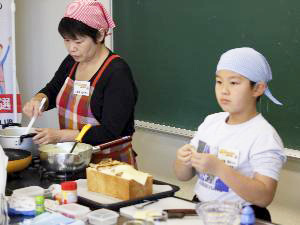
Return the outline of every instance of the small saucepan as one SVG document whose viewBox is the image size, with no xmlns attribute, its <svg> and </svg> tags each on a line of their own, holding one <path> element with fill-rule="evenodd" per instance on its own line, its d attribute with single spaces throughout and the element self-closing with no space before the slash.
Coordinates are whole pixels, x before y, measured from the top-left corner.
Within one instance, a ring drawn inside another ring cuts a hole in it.
<svg viewBox="0 0 300 225">
<path fill-rule="evenodd" d="M 78 143 L 71 154 L 70 151 L 75 142 L 65 142 L 63 143 L 40 145 L 39 149 L 40 159 L 41 165 L 48 170 L 58 172 L 70 172 L 78 170 L 82 170 L 88 166 L 91 160 L 92 155 L 94 152 L 98 152 L 98 149 L 88 144 Z"/>
<path fill-rule="evenodd" d="M 32 137 L 36 135 L 36 133 L 34 133 L 34 129 L 31 129 L 29 134 L 24 135 L 25 132 L 27 128 L 25 127 L 20 127 L 21 125 L 17 123 L 8 123 L 10 124 L 6 124 L 2 125 L 2 129 L 0 131 L 0 144 L 3 148 L 20 149 L 30 151 L 34 156 L 38 156 L 38 154 L 37 145 L 33 143 Z"/>
<path fill-rule="evenodd" d="M 71 172 L 83 169 L 87 167 L 91 161 L 92 155 L 99 152 L 104 149 L 123 143 L 131 139 L 130 135 L 122 138 L 106 143 L 94 147 L 91 145 L 83 143 L 78 143 L 75 148 L 71 154 L 70 152 L 75 142 L 68 142 L 53 144 L 40 145 L 39 150 L 40 158 L 40 162 L 43 167 L 50 171 L 61 172 Z"/>
<path fill-rule="evenodd" d="M 32 156 L 31 152 L 25 150 L 19 149 L 5 148 L 3 149 L 8 158 L 7 172 L 10 173 L 17 172 L 22 170 L 28 167 L 32 160 Z"/>
</svg>

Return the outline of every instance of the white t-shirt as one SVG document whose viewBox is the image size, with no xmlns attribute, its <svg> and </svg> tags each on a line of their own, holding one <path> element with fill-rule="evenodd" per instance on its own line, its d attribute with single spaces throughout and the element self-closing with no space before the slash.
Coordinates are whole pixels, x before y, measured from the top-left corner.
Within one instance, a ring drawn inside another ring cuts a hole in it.
<svg viewBox="0 0 300 225">
<path fill-rule="evenodd" d="M 230 113 L 224 112 L 208 115 L 199 127 L 190 143 L 197 149 L 200 140 L 206 143 L 204 151 L 218 156 L 218 158 L 224 160 L 225 163 L 246 176 L 253 177 L 255 172 L 272 178 L 278 180 L 280 171 L 284 162 L 286 161 L 286 157 L 283 152 L 283 145 L 281 139 L 276 131 L 264 118 L 260 113 L 250 120 L 240 124 L 230 125 L 225 122 Z M 198 179 L 195 188 L 195 192 L 200 201 L 209 201 L 214 200 L 239 202 L 243 204 L 251 204 L 240 197 L 227 186 L 220 178 L 210 175 L 202 173 L 198 173 Z"/>
</svg>

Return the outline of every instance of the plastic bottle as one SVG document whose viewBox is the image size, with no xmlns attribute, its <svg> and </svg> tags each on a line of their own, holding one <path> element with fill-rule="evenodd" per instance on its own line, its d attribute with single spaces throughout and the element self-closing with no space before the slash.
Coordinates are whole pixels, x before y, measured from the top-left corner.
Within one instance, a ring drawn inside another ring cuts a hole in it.
<svg viewBox="0 0 300 225">
<path fill-rule="evenodd" d="M 61 183 L 61 196 L 62 204 L 75 203 L 77 202 L 77 183 L 74 181 L 68 181 Z"/>
<path fill-rule="evenodd" d="M 44 201 L 44 196 L 36 196 L 35 199 L 36 207 L 35 211 L 36 211 L 35 215 L 36 213 L 36 216 L 41 214 L 45 212 Z"/>
<path fill-rule="evenodd" d="M 240 225 L 254 225 L 255 223 L 255 216 L 254 211 L 251 206 L 245 206 L 242 210 L 240 221 Z"/>
</svg>

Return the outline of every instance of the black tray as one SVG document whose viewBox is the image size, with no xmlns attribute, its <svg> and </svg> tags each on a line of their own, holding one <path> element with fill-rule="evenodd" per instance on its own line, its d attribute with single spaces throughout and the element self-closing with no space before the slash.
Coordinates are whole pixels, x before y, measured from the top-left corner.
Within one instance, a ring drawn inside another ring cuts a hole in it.
<svg viewBox="0 0 300 225">
<path fill-rule="evenodd" d="M 14 190 L 20 188 L 31 186 L 39 186 L 44 188 L 48 188 L 51 184 L 55 183 L 59 184 L 63 181 L 53 179 L 50 177 L 41 177 L 39 173 L 39 169 L 34 167 L 29 167 L 24 170 L 20 172 L 8 175 L 6 188 L 6 195 L 11 195 Z M 80 196 L 78 196 L 78 203 L 90 207 L 92 211 L 93 209 L 103 208 L 111 209 L 117 211 L 122 207 L 136 204 L 141 203 L 145 200 L 153 200 L 162 198 L 167 197 L 172 197 L 180 188 L 177 186 L 161 181 L 153 180 L 153 184 L 163 185 L 167 185 L 171 186 L 172 190 L 153 194 L 145 197 L 131 200 L 108 204 L 102 204 Z"/>
<path fill-rule="evenodd" d="M 140 198 L 133 199 L 131 200 L 127 200 L 115 203 L 105 204 L 93 201 L 89 199 L 79 196 L 78 197 L 78 203 L 87 206 L 92 210 L 94 210 L 100 208 L 105 208 L 110 209 L 115 211 L 119 211 L 119 209 L 126 206 L 133 205 L 144 202 L 146 200 L 154 200 L 163 198 L 167 197 L 171 197 L 180 189 L 179 187 L 162 181 L 154 180 L 153 179 L 153 184 L 162 185 L 168 185 L 172 187 L 172 190 L 153 194 L 151 195 Z"/>
</svg>

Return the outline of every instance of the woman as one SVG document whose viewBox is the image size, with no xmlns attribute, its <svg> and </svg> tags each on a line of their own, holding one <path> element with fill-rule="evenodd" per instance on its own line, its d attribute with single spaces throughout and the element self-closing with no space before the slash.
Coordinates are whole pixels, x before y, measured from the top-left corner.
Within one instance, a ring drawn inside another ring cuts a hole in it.
<svg viewBox="0 0 300 225">
<path fill-rule="evenodd" d="M 82 142 L 93 145 L 97 145 L 125 136 L 131 136 L 134 132 L 134 110 L 137 99 L 137 90 L 129 67 L 125 61 L 117 55 L 111 52 L 104 44 L 104 40 L 107 35 L 108 30 L 115 27 L 115 24 L 101 3 L 95 0 L 75 0 L 68 5 L 64 16 L 59 24 L 58 30 L 64 40 L 65 46 L 69 54 L 61 64 L 52 80 L 29 101 L 24 105 L 23 112 L 30 117 L 42 114 L 38 110 L 41 101 L 45 96 L 47 100 L 43 111 L 58 107 L 60 129 L 45 128 L 41 129 L 36 129 L 37 135 L 33 138 L 36 144 L 45 144 L 69 141 L 73 141 L 85 124 L 92 124 L 92 126 L 83 137 Z M 111 156 L 116 159 L 130 163 L 134 163 L 134 157 L 130 147 L 115 150 L 113 149 L 102 157 L 108 158 Z"/>
</svg>

